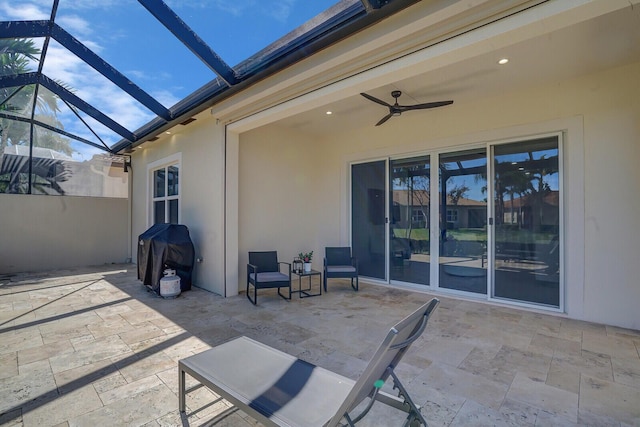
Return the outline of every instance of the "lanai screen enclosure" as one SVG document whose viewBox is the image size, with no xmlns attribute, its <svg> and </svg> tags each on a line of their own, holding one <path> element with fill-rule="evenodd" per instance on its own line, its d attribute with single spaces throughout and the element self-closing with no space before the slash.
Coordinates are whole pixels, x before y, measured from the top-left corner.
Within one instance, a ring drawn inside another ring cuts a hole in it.
<svg viewBox="0 0 640 427">
<path fill-rule="evenodd" d="M 354 0 L 287 3 L 305 11 L 269 37 L 256 37 L 252 27 L 235 20 L 239 33 L 215 32 L 223 13 L 197 13 L 186 4 L 147 0 L 123 3 L 121 11 L 103 5 L 90 21 L 78 1 L 53 0 L 45 7 L 41 3 L 0 8 L 0 194 L 0 214 L 12 219 L 1 247 L 0 272 L 64 266 L 63 248 L 71 247 L 77 264 L 135 261 L 135 237 L 159 221 L 185 223 L 192 232 L 197 259 L 193 283 L 226 297 L 238 293 L 248 251 L 277 249 L 286 259 L 309 249 L 321 254 L 325 246 L 352 246 L 363 281 L 550 311 L 573 318 L 637 327 L 632 301 L 638 300 L 634 257 L 639 252 L 635 220 L 638 212 L 637 185 L 637 102 L 640 35 L 637 0 L 576 0 L 380 1 Z M 401 90 L 400 102 L 409 106 L 450 99 L 455 103 L 430 110 L 408 111 L 375 127 L 388 110 L 360 94 L 389 102 Z M 272 2 L 252 2 L 256 10 L 275 12 Z M 139 72 L 139 63 L 149 64 L 154 75 Z M 65 246 L 80 228 L 86 235 Z M 310 194 L 303 204 L 290 195 Z M 138 50 L 109 50 L 126 44 Z M 35 227 L 53 219 L 51 226 Z"/>
<path fill-rule="evenodd" d="M 152 140 L 177 124 L 187 125 L 193 120 L 192 116 L 248 85 L 414 2 L 403 0 L 344 0 L 336 3 L 330 0 L 305 5 L 295 19 L 276 31 L 290 31 L 267 47 L 246 41 L 247 47 L 236 47 L 233 34 L 213 41 L 227 52 L 244 51 L 247 57 L 232 56 L 239 63 L 233 68 L 191 27 L 162 0 L 144 0 L 129 5 L 119 13 L 134 15 L 134 20 L 125 21 L 123 15 L 102 13 L 80 15 L 84 9 L 71 0 L 52 0 L 48 18 L 10 21 L 7 17 L 22 16 L 17 10 L 8 9 L 4 17 L 0 14 L 0 50 L 2 57 L 0 76 L 0 116 L 2 131 L 0 142 L 2 161 L 0 172 L 0 192 L 19 194 L 48 194 L 111 197 L 127 197 L 128 152 L 142 142 Z M 142 50 L 136 58 L 110 53 L 110 61 L 99 55 L 100 45 L 94 41 L 83 42 L 87 31 L 76 24 L 83 19 L 90 25 L 104 31 L 99 40 L 121 33 L 136 39 L 118 43 L 139 43 Z M 181 88 L 175 95 L 145 89 L 149 79 L 135 71 L 131 73 L 138 81 L 120 69 L 136 69 L 136 62 L 151 62 L 160 74 L 167 66 L 166 55 L 175 58 L 169 62 L 180 64 L 169 84 Z M 74 76 L 58 64 L 62 61 L 74 62 L 82 74 Z M 118 28 L 118 21 L 134 23 L 134 28 Z M 118 105 L 113 105 L 108 96 L 118 93 Z M 249 23 L 245 22 L 239 31 L 250 32 Z M 194 79 L 194 69 L 206 71 Z"/>
</svg>

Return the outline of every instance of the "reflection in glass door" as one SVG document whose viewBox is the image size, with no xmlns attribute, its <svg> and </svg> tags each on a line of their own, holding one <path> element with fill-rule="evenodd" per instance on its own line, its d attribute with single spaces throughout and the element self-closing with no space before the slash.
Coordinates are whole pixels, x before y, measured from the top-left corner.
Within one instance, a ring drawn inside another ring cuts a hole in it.
<svg viewBox="0 0 640 427">
<path fill-rule="evenodd" d="M 551 306 L 560 308 L 560 200 L 559 142 L 556 136 L 528 141 L 493 146 L 494 162 L 494 193 L 493 214 L 495 218 L 494 239 L 495 247 L 493 281 L 493 293 L 495 297 Z"/>
<path fill-rule="evenodd" d="M 473 150 L 443 154 L 439 158 L 439 206 L 440 222 L 439 257 L 439 287 L 468 292 L 483 294 L 487 293 L 487 171 L 486 149 Z"/>
<path fill-rule="evenodd" d="M 407 159 L 395 160 L 390 161 L 391 194 L 390 201 L 390 240 L 389 245 L 390 279 L 399 281 L 424 285 L 429 285 L 430 265 L 429 215 L 430 209 L 430 164 L 429 155 Z"/>
<path fill-rule="evenodd" d="M 351 177 L 352 187 L 351 195 L 352 199 L 352 248 L 354 256 L 358 259 L 359 274 L 368 277 L 386 280 L 386 260 L 385 256 L 386 248 L 385 230 L 386 226 L 386 161 L 381 161 L 372 162 L 352 165 Z"/>
</svg>

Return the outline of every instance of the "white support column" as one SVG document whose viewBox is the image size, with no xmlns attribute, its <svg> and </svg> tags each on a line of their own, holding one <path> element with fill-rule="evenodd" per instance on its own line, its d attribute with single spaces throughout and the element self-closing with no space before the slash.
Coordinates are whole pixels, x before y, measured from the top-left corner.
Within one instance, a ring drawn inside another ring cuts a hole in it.
<svg viewBox="0 0 640 427">
<path fill-rule="evenodd" d="M 239 175 L 239 134 L 231 131 L 227 126 L 225 133 L 225 211 L 224 229 L 225 231 L 225 297 L 234 296 L 238 294 L 239 287 L 238 248 L 238 213 L 239 187 L 238 183 Z"/>
</svg>

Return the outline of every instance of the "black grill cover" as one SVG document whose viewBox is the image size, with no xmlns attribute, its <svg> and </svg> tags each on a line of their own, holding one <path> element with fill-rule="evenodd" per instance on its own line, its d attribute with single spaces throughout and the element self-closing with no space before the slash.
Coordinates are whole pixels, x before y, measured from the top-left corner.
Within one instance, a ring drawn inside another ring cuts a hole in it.
<svg viewBox="0 0 640 427">
<path fill-rule="evenodd" d="M 138 263 L 138 279 L 143 281 L 144 285 L 151 287 L 156 293 L 160 294 L 160 279 L 164 277 L 163 272 L 166 268 L 174 269 L 181 280 L 181 291 L 190 290 L 192 282 L 192 273 L 194 265 L 195 249 L 190 237 L 188 228 L 183 225 L 162 223 L 154 225 L 139 236 L 137 257 Z"/>
</svg>

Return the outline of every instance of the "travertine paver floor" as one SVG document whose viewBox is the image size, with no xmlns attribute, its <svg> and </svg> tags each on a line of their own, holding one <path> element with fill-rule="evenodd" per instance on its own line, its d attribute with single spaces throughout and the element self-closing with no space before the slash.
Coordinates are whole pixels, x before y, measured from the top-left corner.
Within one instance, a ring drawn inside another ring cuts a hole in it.
<svg viewBox="0 0 640 427">
<path fill-rule="evenodd" d="M 196 288 L 175 299 L 162 299 L 147 291 L 136 278 L 135 266 L 124 265 L 0 277 L 0 426 L 170 426 L 177 425 L 254 426 L 258 423 L 202 388 L 187 396 L 188 412 L 181 417 L 177 410 L 177 360 L 243 334 L 351 378 L 357 378 L 389 327 L 431 296 L 366 284 L 355 294 L 347 284 L 332 280 L 328 293 L 318 297 L 286 302 L 270 291 L 260 293 L 257 308 L 242 295 L 225 299 Z M 397 371 L 432 426 L 498 425 L 541 426 L 599 425 L 612 426 L 640 425 L 640 332 L 466 300 L 440 297 L 442 301 L 422 338 L 414 344 Z M 389 426 L 402 424 L 402 413 L 375 404 L 373 412 L 359 426 Z"/>
</svg>

